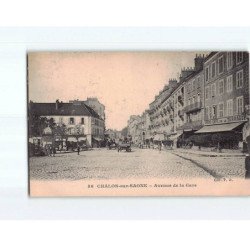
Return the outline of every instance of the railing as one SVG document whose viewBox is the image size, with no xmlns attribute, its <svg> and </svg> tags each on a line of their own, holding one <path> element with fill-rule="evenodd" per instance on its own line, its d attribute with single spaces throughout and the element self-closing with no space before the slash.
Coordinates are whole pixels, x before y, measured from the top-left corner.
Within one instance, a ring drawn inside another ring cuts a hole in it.
<svg viewBox="0 0 250 250">
<path fill-rule="evenodd" d="M 201 102 L 196 102 L 194 103 L 189 105 L 184 108 L 184 112 L 187 113 L 199 110 L 203 107 L 202 106 Z"/>
</svg>

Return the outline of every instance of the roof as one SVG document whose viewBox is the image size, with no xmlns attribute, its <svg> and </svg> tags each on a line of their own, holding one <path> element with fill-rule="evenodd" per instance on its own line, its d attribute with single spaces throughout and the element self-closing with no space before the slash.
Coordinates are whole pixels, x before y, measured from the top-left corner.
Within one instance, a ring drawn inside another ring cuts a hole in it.
<svg viewBox="0 0 250 250">
<path fill-rule="evenodd" d="M 87 105 L 83 103 L 79 104 L 69 103 L 65 103 L 59 102 L 58 104 L 58 108 L 56 108 L 56 103 L 35 103 L 31 102 L 30 105 L 30 112 L 36 115 L 41 116 L 51 116 L 55 115 L 62 116 L 89 116 L 101 119 L 99 115 L 91 108 Z"/>
<path fill-rule="evenodd" d="M 205 133 L 222 132 L 230 131 L 232 130 L 243 124 L 245 122 L 237 122 L 233 123 L 223 124 L 211 125 L 207 125 L 202 128 L 199 130 L 194 133 L 198 133 L 196 134 L 200 133 Z"/>
</svg>

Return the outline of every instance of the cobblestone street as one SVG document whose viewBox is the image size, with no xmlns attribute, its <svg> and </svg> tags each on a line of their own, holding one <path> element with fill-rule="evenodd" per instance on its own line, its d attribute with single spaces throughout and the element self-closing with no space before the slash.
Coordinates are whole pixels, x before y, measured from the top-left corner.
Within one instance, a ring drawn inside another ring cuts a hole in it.
<svg viewBox="0 0 250 250">
<path fill-rule="evenodd" d="M 133 148 L 131 152 L 117 152 L 117 150 L 97 149 L 89 151 L 82 151 L 79 156 L 75 153 L 58 154 L 54 157 L 34 157 L 30 158 L 30 178 L 34 180 L 69 180 L 92 179 L 118 179 L 141 178 L 174 178 L 178 179 L 195 178 L 227 178 L 244 177 L 244 157 L 212 157 L 198 156 L 177 152 L 174 150 L 170 151 L 159 151 L 151 149 L 143 149 Z"/>
</svg>

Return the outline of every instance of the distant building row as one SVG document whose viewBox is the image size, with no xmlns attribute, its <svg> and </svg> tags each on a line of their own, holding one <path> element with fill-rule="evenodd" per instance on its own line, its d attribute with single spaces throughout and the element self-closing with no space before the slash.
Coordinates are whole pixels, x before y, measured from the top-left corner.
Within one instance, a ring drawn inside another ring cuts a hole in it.
<svg viewBox="0 0 250 250">
<path fill-rule="evenodd" d="M 244 140 L 246 134 L 249 129 L 249 54 L 246 52 L 213 52 L 206 56 L 202 55 L 197 55 L 194 60 L 194 68 L 186 68 L 181 70 L 181 74 L 179 80 L 175 79 L 170 79 L 169 84 L 164 87 L 155 98 L 153 102 L 149 104 L 149 109 L 144 112 L 141 116 L 131 116 L 128 122 L 128 132 L 132 137 L 135 142 L 145 142 L 145 140 L 158 141 L 168 140 L 173 142 L 189 140 L 187 138 L 192 138 L 198 141 L 206 140 L 207 144 L 215 142 L 215 138 L 223 137 L 228 134 L 228 138 L 234 138 L 223 146 L 228 147 L 237 147 L 238 143 Z"/>
</svg>

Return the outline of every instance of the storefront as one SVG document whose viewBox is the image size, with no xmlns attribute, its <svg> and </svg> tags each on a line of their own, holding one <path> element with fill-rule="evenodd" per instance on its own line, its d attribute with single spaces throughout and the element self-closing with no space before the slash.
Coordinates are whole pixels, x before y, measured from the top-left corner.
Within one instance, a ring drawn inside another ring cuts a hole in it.
<svg viewBox="0 0 250 250">
<path fill-rule="evenodd" d="M 202 128 L 194 133 L 198 136 L 195 139 L 195 141 L 199 141 L 199 144 L 203 146 L 212 147 L 219 147 L 227 149 L 238 149 L 242 147 L 243 138 L 242 131 L 245 122 L 236 122 L 232 123 L 222 124 L 210 125 L 206 125 Z"/>
</svg>

